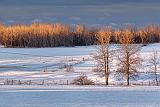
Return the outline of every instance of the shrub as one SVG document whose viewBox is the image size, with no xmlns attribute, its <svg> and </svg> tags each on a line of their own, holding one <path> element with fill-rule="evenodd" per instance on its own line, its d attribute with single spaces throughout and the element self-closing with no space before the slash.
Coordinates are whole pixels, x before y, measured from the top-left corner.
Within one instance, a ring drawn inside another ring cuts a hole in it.
<svg viewBox="0 0 160 107">
<path fill-rule="evenodd" d="M 85 75 L 82 75 L 80 76 L 72 82 L 74 83 L 72 84 L 79 85 L 94 85 L 94 82 L 92 80 L 88 79 L 89 78 Z"/>
</svg>

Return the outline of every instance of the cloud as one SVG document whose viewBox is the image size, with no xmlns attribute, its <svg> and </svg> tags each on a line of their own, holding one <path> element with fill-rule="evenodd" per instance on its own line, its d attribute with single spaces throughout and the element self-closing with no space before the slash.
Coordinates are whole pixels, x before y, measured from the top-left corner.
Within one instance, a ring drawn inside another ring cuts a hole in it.
<svg viewBox="0 0 160 107">
<path fill-rule="evenodd" d="M 151 1 L 149 0 L 140 0 L 142 1 L 134 0 L 103 0 L 70 0 L 72 1 L 64 0 L 14 0 L 15 3 L 13 3 L 13 0 L 2 0 L 0 3 L 0 21 L 5 20 L 25 21 L 31 21 L 37 18 L 41 19 L 44 21 L 49 21 L 47 20 L 54 22 L 59 21 L 61 22 L 65 21 L 72 22 L 78 21 L 86 23 L 93 23 L 91 24 L 97 23 L 108 24 L 112 22 L 119 23 L 125 23 L 129 22 L 134 23 L 155 22 L 159 22 L 160 16 L 160 9 L 159 4 L 160 6 L 160 1 L 156 0 Z M 58 19 L 54 19 L 55 16 Z"/>
<path fill-rule="evenodd" d="M 118 26 L 118 24 L 113 22 L 108 25 L 112 26 Z"/>
<path fill-rule="evenodd" d="M 119 4 L 134 3 L 159 3 L 160 1 L 158 0 L 0 0 L 0 5 L 45 5 L 60 6 L 75 6 L 84 5 L 82 6 L 87 5 L 106 5 Z"/>
<path fill-rule="evenodd" d="M 16 22 L 13 20 L 6 20 L 8 21 L 5 23 L 11 24 Z"/>
<path fill-rule="evenodd" d="M 40 19 L 36 19 L 32 20 L 32 22 L 42 22 L 42 20 Z"/>
<path fill-rule="evenodd" d="M 68 18 L 71 20 L 81 20 L 81 18 L 79 17 L 73 16 Z"/>
</svg>

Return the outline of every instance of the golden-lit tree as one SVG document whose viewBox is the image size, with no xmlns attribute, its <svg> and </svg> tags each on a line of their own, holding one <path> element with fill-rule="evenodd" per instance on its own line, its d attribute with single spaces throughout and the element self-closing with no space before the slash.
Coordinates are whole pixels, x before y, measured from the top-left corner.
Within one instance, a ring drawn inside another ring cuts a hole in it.
<svg viewBox="0 0 160 107">
<path fill-rule="evenodd" d="M 120 44 L 118 52 L 119 52 L 118 56 L 119 64 L 118 62 L 118 67 L 119 67 L 117 71 L 118 73 L 123 75 L 126 81 L 126 85 L 130 85 L 130 78 L 134 78 L 137 74 L 137 67 L 140 65 L 141 59 L 138 54 L 139 51 L 141 47 L 141 45 L 134 44 L 133 33 L 128 29 L 126 29 L 122 31 L 122 33 L 121 37 L 119 37 Z"/>
<path fill-rule="evenodd" d="M 110 44 L 112 33 L 112 28 L 108 27 L 104 29 L 102 29 L 98 32 L 96 38 L 97 36 L 98 45 L 97 49 L 97 53 L 94 57 L 97 62 L 98 66 L 98 70 L 102 71 L 104 74 L 105 80 L 105 84 L 108 85 L 109 83 L 110 66 L 111 60 L 111 53 Z"/>
</svg>

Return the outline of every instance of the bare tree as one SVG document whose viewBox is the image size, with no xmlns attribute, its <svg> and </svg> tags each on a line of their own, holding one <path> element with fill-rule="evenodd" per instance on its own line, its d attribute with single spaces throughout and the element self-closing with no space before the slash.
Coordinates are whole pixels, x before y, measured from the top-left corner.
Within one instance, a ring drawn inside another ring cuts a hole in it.
<svg viewBox="0 0 160 107">
<path fill-rule="evenodd" d="M 124 32 L 123 30 L 121 37 L 119 39 L 121 44 L 120 44 L 118 52 L 118 61 L 119 59 L 118 67 L 119 67 L 117 71 L 117 72 L 123 74 L 123 76 L 125 79 L 126 80 L 126 84 L 127 86 L 130 85 L 130 78 L 135 78 L 133 77 L 137 76 L 137 67 L 140 65 L 141 59 L 138 54 L 139 49 L 140 51 L 141 46 L 136 44 L 134 44 L 133 35 L 132 37 L 132 32 L 130 30 L 126 30 L 126 28 Z"/>
<path fill-rule="evenodd" d="M 157 76 L 158 68 L 159 63 L 160 65 L 159 55 L 158 57 L 158 52 L 155 50 L 154 49 L 150 59 L 150 64 L 154 67 L 151 68 L 154 72 L 156 84 L 158 86 L 159 85 L 158 80 L 158 74 Z"/>
<path fill-rule="evenodd" d="M 111 56 L 110 43 L 112 33 L 112 29 L 110 28 L 105 28 L 107 29 L 100 30 L 97 34 L 97 38 L 98 44 L 97 53 L 95 58 L 97 62 L 99 70 L 104 72 L 105 78 L 105 84 L 108 85 L 109 83 L 109 74 L 110 70 L 109 66 L 111 61 L 110 58 Z"/>
</svg>

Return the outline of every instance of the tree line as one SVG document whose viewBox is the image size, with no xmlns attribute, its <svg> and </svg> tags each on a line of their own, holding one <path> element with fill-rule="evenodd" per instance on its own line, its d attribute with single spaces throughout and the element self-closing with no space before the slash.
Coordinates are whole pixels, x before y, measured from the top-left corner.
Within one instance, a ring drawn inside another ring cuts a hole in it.
<svg viewBox="0 0 160 107">
<path fill-rule="evenodd" d="M 67 24 L 55 23 L 40 23 L 36 22 L 29 25 L 19 24 L 10 25 L 0 24 L 0 44 L 5 46 L 6 47 L 48 47 L 69 46 L 80 46 L 95 45 L 98 43 L 97 36 L 100 30 L 107 27 L 89 27 L 83 24 L 71 25 Z M 117 28 L 109 27 L 103 32 L 109 34 L 110 34 L 110 43 L 114 43 L 117 44 L 121 42 L 121 40 L 128 31 L 132 34 L 132 38 L 135 44 L 136 43 L 140 43 L 144 44 L 151 43 L 159 42 L 160 40 L 160 27 L 157 25 L 150 25 L 142 27 L 137 27 L 130 25 L 131 26 Z"/>
</svg>

